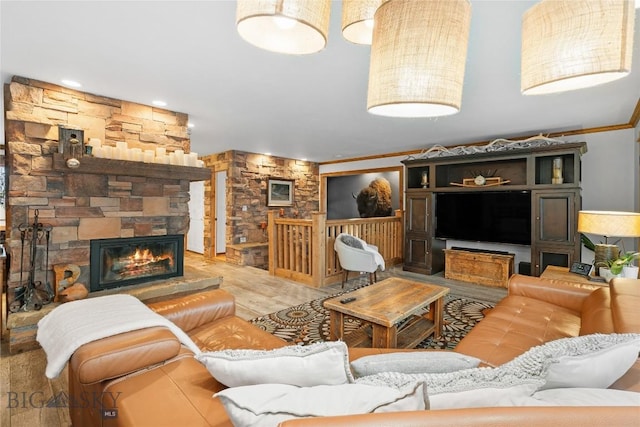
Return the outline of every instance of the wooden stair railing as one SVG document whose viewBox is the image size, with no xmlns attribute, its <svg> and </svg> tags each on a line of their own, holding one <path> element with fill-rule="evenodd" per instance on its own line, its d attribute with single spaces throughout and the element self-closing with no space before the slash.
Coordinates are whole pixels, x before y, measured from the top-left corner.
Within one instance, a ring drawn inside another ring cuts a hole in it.
<svg viewBox="0 0 640 427">
<path fill-rule="evenodd" d="M 371 244 L 377 246 L 388 267 L 403 262 L 403 248 L 404 232 L 402 211 L 397 210 L 395 216 L 389 217 L 345 219 L 337 220 L 326 220 L 326 213 L 314 212 L 311 219 L 303 219 L 281 218 L 276 216 L 276 211 L 268 211 L 269 269 L 270 274 L 300 282 L 315 287 L 320 287 L 339 282 L 342 271 L 333 247 L 336 237 L 341 233 L 348 233 L 359 237 Z"/>
</svg>

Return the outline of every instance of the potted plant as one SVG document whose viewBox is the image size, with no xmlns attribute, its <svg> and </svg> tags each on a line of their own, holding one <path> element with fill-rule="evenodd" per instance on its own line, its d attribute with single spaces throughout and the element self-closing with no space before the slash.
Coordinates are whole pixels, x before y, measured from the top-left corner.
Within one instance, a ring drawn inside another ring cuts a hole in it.
<svg viewBox="0 0 640 427">
<path fill-rule="evenodd" d="M 634 278 L 638 278 L 638 267 L 632 264 L 634 259 L 640 258 L 640 252 L 627 252 L 623 255 L 620 255 L 619 257 L 608 262 L 611 273 L 615 276 L 621 275 L 621 277 Z"/>
</svg>

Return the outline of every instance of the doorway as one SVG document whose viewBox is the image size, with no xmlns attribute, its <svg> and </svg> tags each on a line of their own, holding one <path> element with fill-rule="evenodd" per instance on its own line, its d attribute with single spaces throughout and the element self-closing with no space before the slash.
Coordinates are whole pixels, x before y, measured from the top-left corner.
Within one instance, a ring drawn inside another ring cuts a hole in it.
<svg viewBox="0 0 640 427">
<path fill-rule="evenodd" d="M 190 198 L 189 202 L 190 224 L 187 236 L 187 250 L 195 252 L 203 255 L 204 253 L 204 181 L 195 181 L 190 183 Z"/>
<path fill-rule="evenodd" d="M 215 256 L 219 256 L 226 253 L 226 191 L 227 171 L 217 171 L 215 174 L 215 211 L 214 215 L 215 221 Z"/>
</svg>

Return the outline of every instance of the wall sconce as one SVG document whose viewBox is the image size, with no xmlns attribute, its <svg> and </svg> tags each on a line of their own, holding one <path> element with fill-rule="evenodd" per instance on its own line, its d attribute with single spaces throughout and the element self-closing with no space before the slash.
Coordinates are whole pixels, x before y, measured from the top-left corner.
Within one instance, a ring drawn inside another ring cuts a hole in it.
<svg viewBox="0 0 640 427">
<path fill-rule="evenodd" d="M 264 230 L 267 228 L 267 223 L 266 221 L 262 221 L 261 223 L 260 221 L 260 227 L 263 231 Z"/>
</svg>

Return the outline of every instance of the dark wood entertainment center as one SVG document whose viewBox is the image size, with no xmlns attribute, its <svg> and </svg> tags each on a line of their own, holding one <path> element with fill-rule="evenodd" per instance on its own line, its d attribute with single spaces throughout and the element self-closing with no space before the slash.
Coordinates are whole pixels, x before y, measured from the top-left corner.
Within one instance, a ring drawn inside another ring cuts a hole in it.
<svg viewBox="0 0 640 427">
<path fill-rule="evenodd" d="M 401 162 L 405 165 L 406 199 L 405 249 L 404 270 L 427 274 L 434 274 L 443 270 L 446 240 L 435 237 L 435 211 L 438 194 L 452 192 L 515 191 L 529 191 L 531 195 L 531 274 L 538 277 L 548 265 L 568 267 L 572 262 L 580 260 L 581 243 L 577 227 L 577 214 L 581 207 L 581 155 L 587 151 L 586 142 L 546 145 L 542 147 L 525 148 L 460 155 L 450 155 L 420 159 L 409 159 Z M 561 159 L 563 183 L 552 183 L 554 159 Z M 475 175 L 484 173 L 494 179 L 479 179 L 478 184 L 474 182 Z"/>
</svg>

